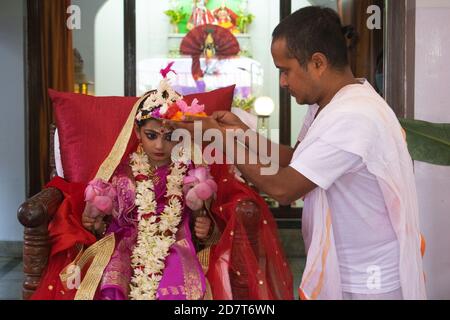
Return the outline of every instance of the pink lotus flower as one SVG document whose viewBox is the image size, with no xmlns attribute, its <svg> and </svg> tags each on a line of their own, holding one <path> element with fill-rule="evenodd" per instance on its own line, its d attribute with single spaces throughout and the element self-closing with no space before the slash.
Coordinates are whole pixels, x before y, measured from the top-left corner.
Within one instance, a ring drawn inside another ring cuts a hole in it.
<svg viewBox="0 0 450 320">
<path fill-rule="evenodd" d="M 201 166 L 194 169 L 189 170 L 188 174 L 184 177 L 183 182 L 183 193 L 184 191 L 187 206 L 193 210 L 198 210 L 202 208 L 204 201 L 212 197 L 217 191 L 217 184 L 213 179 L 207 167 Z"/>
<path fill-rule="evenodd" d="M 192 114 L 196 114 L 204 112 L 204 105 L 202 105 L 198 104 L 198 100 L 196 99 L 194 99 L 191 104 L 191 106 L 187 106 L 189 105 L 183 100 L 179 100 L 176 102 L 181 111 L 185 114 L 187 113 Z"/>
<path fill-rule="evenodd" d="M 88 185 L 85 191 L 85 201 L 91 203 L 100 212 L 92 212 L 91 217 L 94 218 L 102 213 L 107 215 L 111 214 L 113 205 L 113 200 L 116 195 L 115 191 L 111 184 L 100 179 L 93 179 Z"/>
</svg>

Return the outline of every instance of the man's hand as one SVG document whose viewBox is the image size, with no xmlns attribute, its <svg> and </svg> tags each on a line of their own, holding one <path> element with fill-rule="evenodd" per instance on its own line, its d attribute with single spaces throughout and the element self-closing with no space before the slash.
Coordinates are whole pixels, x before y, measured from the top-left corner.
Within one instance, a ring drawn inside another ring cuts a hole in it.
<svg viewBox="0 0 450 320">
<path fill-rule="evenodd" d="M 204 240 L 208 238 L 209 236 L 211 225 L 211 220 L 209 217 L 205 216 L 200 216 L 195 219 L 195 224 L 194 229 L 196 237 L 200 240 Z"/>
<path fill-rule="evenodd" d="M 250 128 L 247 125 L 241 121 L 240 118 L 231 112 L 227 111 L 217 111 L 213 113 L 212 117 L 218 124 L 221 128 L 228 129 L 241 129 L 245 131 Z"/>
<path fill-rule="evenodd" d="M 236 115 L 231 112 L 227 111 L 216 111 L 210 116 L 206 117 L 186 116 L 185 121 L 169 121 L 165 120 L 164 123 L 167 123 L 176 128 L 180 128 L 188 130 L 192 135 L 194 132 L 194 121 L 202 121 L 202 130 L 205 131 L 209 129 L 216 129 L 221 131 L 225 137 L 225 130 L 228 129 L 234 130 L 238 129 L 247 130 L 249 127 L 242 122 Z"/>
</svg>

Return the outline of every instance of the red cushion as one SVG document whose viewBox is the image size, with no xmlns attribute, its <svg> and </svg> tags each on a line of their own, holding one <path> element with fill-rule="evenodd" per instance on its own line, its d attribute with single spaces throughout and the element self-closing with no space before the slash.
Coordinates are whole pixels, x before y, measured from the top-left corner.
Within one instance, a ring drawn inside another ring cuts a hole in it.
<svg viewBox="0 0 450 320">
<path fill-rule="evenodd" d="M 128 115 L 138 98 L 134 97 L 97 97 L 72 93 L 58 92 L 49 88 L 49 95 L 53 104 L 56 123 L 60 141 L 61 160 L 65 179 L 70 182 L 87 182 L 92 179 L 100 165 L 109 153 Z M 188 95 L 183 98 L 189 103 L 196 97 L 200 104 L 205 104 L 206 113 L 210 114 L 218 110 L 231 110 L 234 90 L 235 85 L 204 93 Z"/>
<path fill-rule="evenodd" d="M 225 111 L 230 111 L 231 109 L 234 93 L 235 85 L 231 85 L 233 86 L 226 87 L 203 93 L 197 93 L 184 96 L 184 100 L 189 104 L 197 97 L 199 104 L 205 104 L 205 111 L 209 116 L 216 111 L 227 110 Z"/>
</svg>

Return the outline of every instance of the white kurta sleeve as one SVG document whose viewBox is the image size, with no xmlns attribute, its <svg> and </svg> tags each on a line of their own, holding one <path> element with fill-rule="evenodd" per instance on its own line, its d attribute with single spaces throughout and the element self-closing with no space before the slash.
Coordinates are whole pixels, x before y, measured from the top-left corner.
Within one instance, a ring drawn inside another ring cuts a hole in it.
<svg viewBox="0 0 450 320">
<path fill-rule="evenodd" d="M 344 151 L 326 143 L 319 139 L 297 154 L 295 154 L 290 164 L 290 166 L 320 187 L 326 190 L 340 177 L 346 173 L 358 167 L 362 162 L 360 157 L 349 152 Z"/>
</svg>

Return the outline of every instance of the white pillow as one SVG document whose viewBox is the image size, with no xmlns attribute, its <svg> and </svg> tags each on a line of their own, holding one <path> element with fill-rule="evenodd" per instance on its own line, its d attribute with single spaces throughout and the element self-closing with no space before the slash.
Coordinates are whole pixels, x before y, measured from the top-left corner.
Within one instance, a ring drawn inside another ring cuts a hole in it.
<svg viewBox="0 0 450 320">
<path fill-rule="evenodd" d="M 54 154 L 56 171 L 58 176 L 62 178 L 64 178 L 64 173 L 62 165 L 60 149 L 59 137 L 58 133 L 58 129 L 55 130 L 54 139 Z"/>
</svg>

